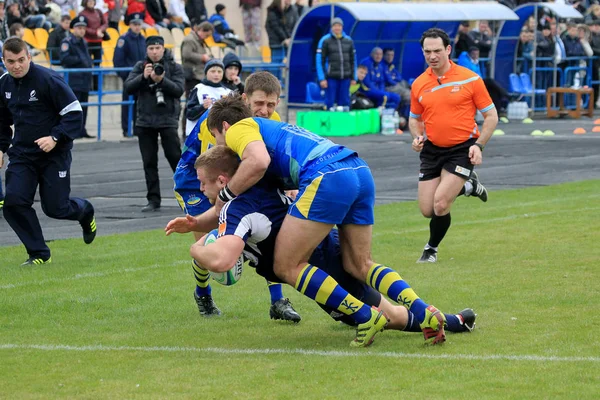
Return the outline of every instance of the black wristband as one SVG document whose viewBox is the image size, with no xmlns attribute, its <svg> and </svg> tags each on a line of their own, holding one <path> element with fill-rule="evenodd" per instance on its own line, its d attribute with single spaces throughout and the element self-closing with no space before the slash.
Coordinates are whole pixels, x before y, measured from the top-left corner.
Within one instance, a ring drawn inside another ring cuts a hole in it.
<svg viewBox="0 0 600 400">
<path fill-rule="evenodd" d="M 474 145 L 480 148 L 480 149 L 483 153 L 484 147 L 485 146 L 479 143 L 475 143 Z"/>
<path fill-rule="evenodd" d="M 232 200 L 237 197 L 229 188 L 227 185 L 219 192 L 219 200 L 220 198 L 223 202 L 227 202 L 231 200 Z"/>
</svg>

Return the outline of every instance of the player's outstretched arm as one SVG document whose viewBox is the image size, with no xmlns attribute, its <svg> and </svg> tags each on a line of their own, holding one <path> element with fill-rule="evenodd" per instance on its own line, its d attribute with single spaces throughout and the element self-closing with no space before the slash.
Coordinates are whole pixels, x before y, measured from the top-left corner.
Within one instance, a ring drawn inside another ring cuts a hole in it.
<svg viewBox="0 0 600 400">
<path fill-rule="evenodd" d="M 184 216 L 186 217 L 178 217 L 169 221 L 166 227 L 165 226 L 165 231 L 167 236 L 173 233 L 181 233 L 179 234 L 188 233 L 194 231 L 196 226 L 196 218 L 189 215 Z"/>
<path fill-rule="evenodd" d="M 195 259 L 197 263 L 206 269 L 212 272 L 219 273 L 225 272 L 229 270 L 233 267 L 243 251 L 245 243 L 242 238 L 234 235 L 227 235 L 219 237 L 214 243 L 204 245 L 205 237 L 200 240 L 190 247 L 190 256 Z"/>
</svg>

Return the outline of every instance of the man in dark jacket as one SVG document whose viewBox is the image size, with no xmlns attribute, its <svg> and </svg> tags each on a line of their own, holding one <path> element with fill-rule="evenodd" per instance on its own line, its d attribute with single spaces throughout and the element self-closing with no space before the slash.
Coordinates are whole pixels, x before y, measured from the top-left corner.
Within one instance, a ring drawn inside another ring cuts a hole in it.
<svg viewBox="0 0 600 400">
<path fill-rule="evenodd" d="M 155 21 L 157 25 L 163 27 L 171 29 L 171 22 L 168 17 L 166 8 L 165 4 L 163 0 L 146 0 L 146 5 L 147 11 Z"/>
<path fill-rule="evenodd" d="M 60 48 L 62 41 L 71 35 L 70 28 L 71 19 L 70 15 L 63 15 L 61 18 L 60 23 L 49 35 L 47 45 L 47 49 L 49 53 L 50 57 L 51 64 L 60 64 Z"/>
<path fill-rule="evenodd" d="M 3 56 L 8 72 L 0 78 L 0 165 L 2 168 L 4 152 L 8 154 L 9 162 L 6 173 L 6 195 L 3 210 L 4 217 L 26 248 L 30 258 L 22 265 L 39 265 L 51 262 L 51 252 L 45 242 L 39 221 L 32 206 L 38 184 L 42 210 L 51 218 L 78 221 L 83 230 L 83 239 L 86 244 L 92 243 L 96 235 L 96 225 L 93 205 L 83 198 L 70 197 L 70 173 L 72 141 L 80 134 L 82 121 L 82 109 L 74 94 L 60 75 L 53 71 L 33 64 L 25 42 L 18 38 L 10 38 L 4 43 Z"/>
<path fill-rule="evenodd" d="M 133 67 L 137 62 L 146 59 L 146 44 L 145 39 L 141 34 L 142 25 L 144 17 L 143 13 L 136 13 L 126 16 L 125 23 L 129 25 L 129 29 L 126 34 L 121 36 L 118 41 L 115 50 L 113 61 L 115 67 Z M 129 131 L 128 127 L 130 105 L 121 105 L 121 121 L 123 136 L 127 138 Z M 122 71 L 118 73 L 124 83 L 129 75 L 129 71 Z M 132 108 L 132 126 L 136 118 L 135 104 Z M 122 99 L 126 102 L 129 98 L 129 94 L 124 89 Z"/>
<path fill-rule="evenodd" d="M 335 103 L 339 106 L 349 107 L 350 103 L 350 85 L 355 84 L 356 78 L 356 56 L 353 40 L 343 32 L 343 21 L 339 18 L 334 18 L 332 21 L 331 33 L 322 37 L 317 48 L 316 65 L 319 82 L 322 89 L 326 89 L 326 107 L 331 108 Z"/>
<path fill-rule="evenodd" d="M 158 172 L 158 135 L 160 134 L 162 146 L 166 157 L 174 172 L 181 156 L 180 142 L 177 135 L 178 121 L 180 113 L 180 99 L 184 91 L 184 79 L 182 66 L 175 63 L 170 52 L 165 51 L 163 38 L 159 36 L 151 36 L 146 39 L 146 47 L 147 56 L 146 60 L 138 62 L 134 67 L 124 84 L 125 90 L 130 94 L 138 94 L 137 104 L 136 133 L 139 139 L 139 145 L 143 163 L 147 188 L 147 196 L 148 204 L 142 208 L 142 212 L 159 211 L 161 202 L 161 197 Z"/>
<path fill-rule="evenodd" d="M 87 43 L 84 39 L 87 26 L 87 17 L 80 15 L 70 22 L 74 33 L 61 42 L 60 55 L 61 65 L 65 68 L 93 68 L 92 60 L 89 54 Z M 87 103 L 91 86 L 91 82 L 92 72 L 78 72 L 68 74 L 68 82 L 80 103 Z M 82 106 L 83 112 L 83 125 L 79 138 L 92 138 L 93 136 L 89 135 L 86 129 L 87 113 L 87 106 Z"/>
<path fill-rule="evenodd" d="M 588 22 L 590 29 L 591 33 L 590 44 L 593 51 L 593 55 L 596 57 L 600 57 L 600 20 L 596 19 Z M 593 61 L 592 77 L 594 81 L 597 81 L 600 74 L 599 73 L 600 64 L 597 59 Z M 599 84 L 593 85 L 594 93 L 594 97 L 596 100 L 596 108 L 600 99 L 598 96 L 599 88 Z"/>
</svg>

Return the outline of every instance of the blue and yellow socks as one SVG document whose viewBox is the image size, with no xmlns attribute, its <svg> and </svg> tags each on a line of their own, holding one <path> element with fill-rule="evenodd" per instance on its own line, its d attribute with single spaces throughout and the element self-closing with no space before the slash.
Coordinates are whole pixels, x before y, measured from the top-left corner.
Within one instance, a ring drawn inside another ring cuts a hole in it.
<svg viewBox="0 0 600 400">
<path fill-rule="evenodd" d="M 296 290 L 308 297 L 323 305 L 336 309 L 341 312 L 354 318 L 355 322 L 362 325 L 371 319 L 371 308 L 351 295 L 344 289 L 330 276 L 322 270 L 314 266 L 307 264 L 299 273 L 295 286 Z"/>
<path fill-rule="evenodd" d="M 271 298 L 271 304 L 275 303 L 279 300 L 283 298 L 282 285 L 279 283 L 274 283 L 267 280 L 267 283 L 269 290 Z"/>
<path fill-rule="evenodd" d="M 211 288 L 209 284 L 210 275 L 209 271 L 203 268 L 193 259 L 192 265 L 194 274 L 196 281 L 196 293 L 199 297 L 209 295 L 211 295 Z"/>
<path fill-rule="evenodd" d="M 367 275 L 366 283 L 373 288 L 406 308 L 415 315 L 418 321 L 421 322 L 425 319 L 425 309 L 429 306 L 420 299 L 414 291 L 400 276 L 397 272 L 388 267 L 374 263 Z"/>
</svg>

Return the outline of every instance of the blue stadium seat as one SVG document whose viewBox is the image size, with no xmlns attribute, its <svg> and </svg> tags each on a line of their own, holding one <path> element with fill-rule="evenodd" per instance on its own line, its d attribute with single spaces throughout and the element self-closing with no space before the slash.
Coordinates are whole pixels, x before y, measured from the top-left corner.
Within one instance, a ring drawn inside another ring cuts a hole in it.
<svg viewBox="0 0 600 400">
<path fill-rule="evenodd" d="M 535 89 L 535 91 L 533 91 L 532 84 L 530 77 L 527 73 L 521 73 L 520 76 L 520 80 L 522 84 L 523 88 L 526 93 L 530 93 L 534 92 L 536 94 L 545 94 L 547 90 L 543 89 Z"/>
<path fill-rule="evenodd" d="M 321 94 L 321 90 L 319 86 L 314 82 L 308 82 L 306 86 L 306 103 L 312 104 L 317 103 L 325 103 L 325 99 Z"/>
<path fill-rule="evenodd" d="M 515 73 L 511 73 L 509 76 L 510 88 L 510 92 L 515 93 L 525 94 L 527 93 L 524 88 L 523 84 L 520 77 Z"/>
</svg>

